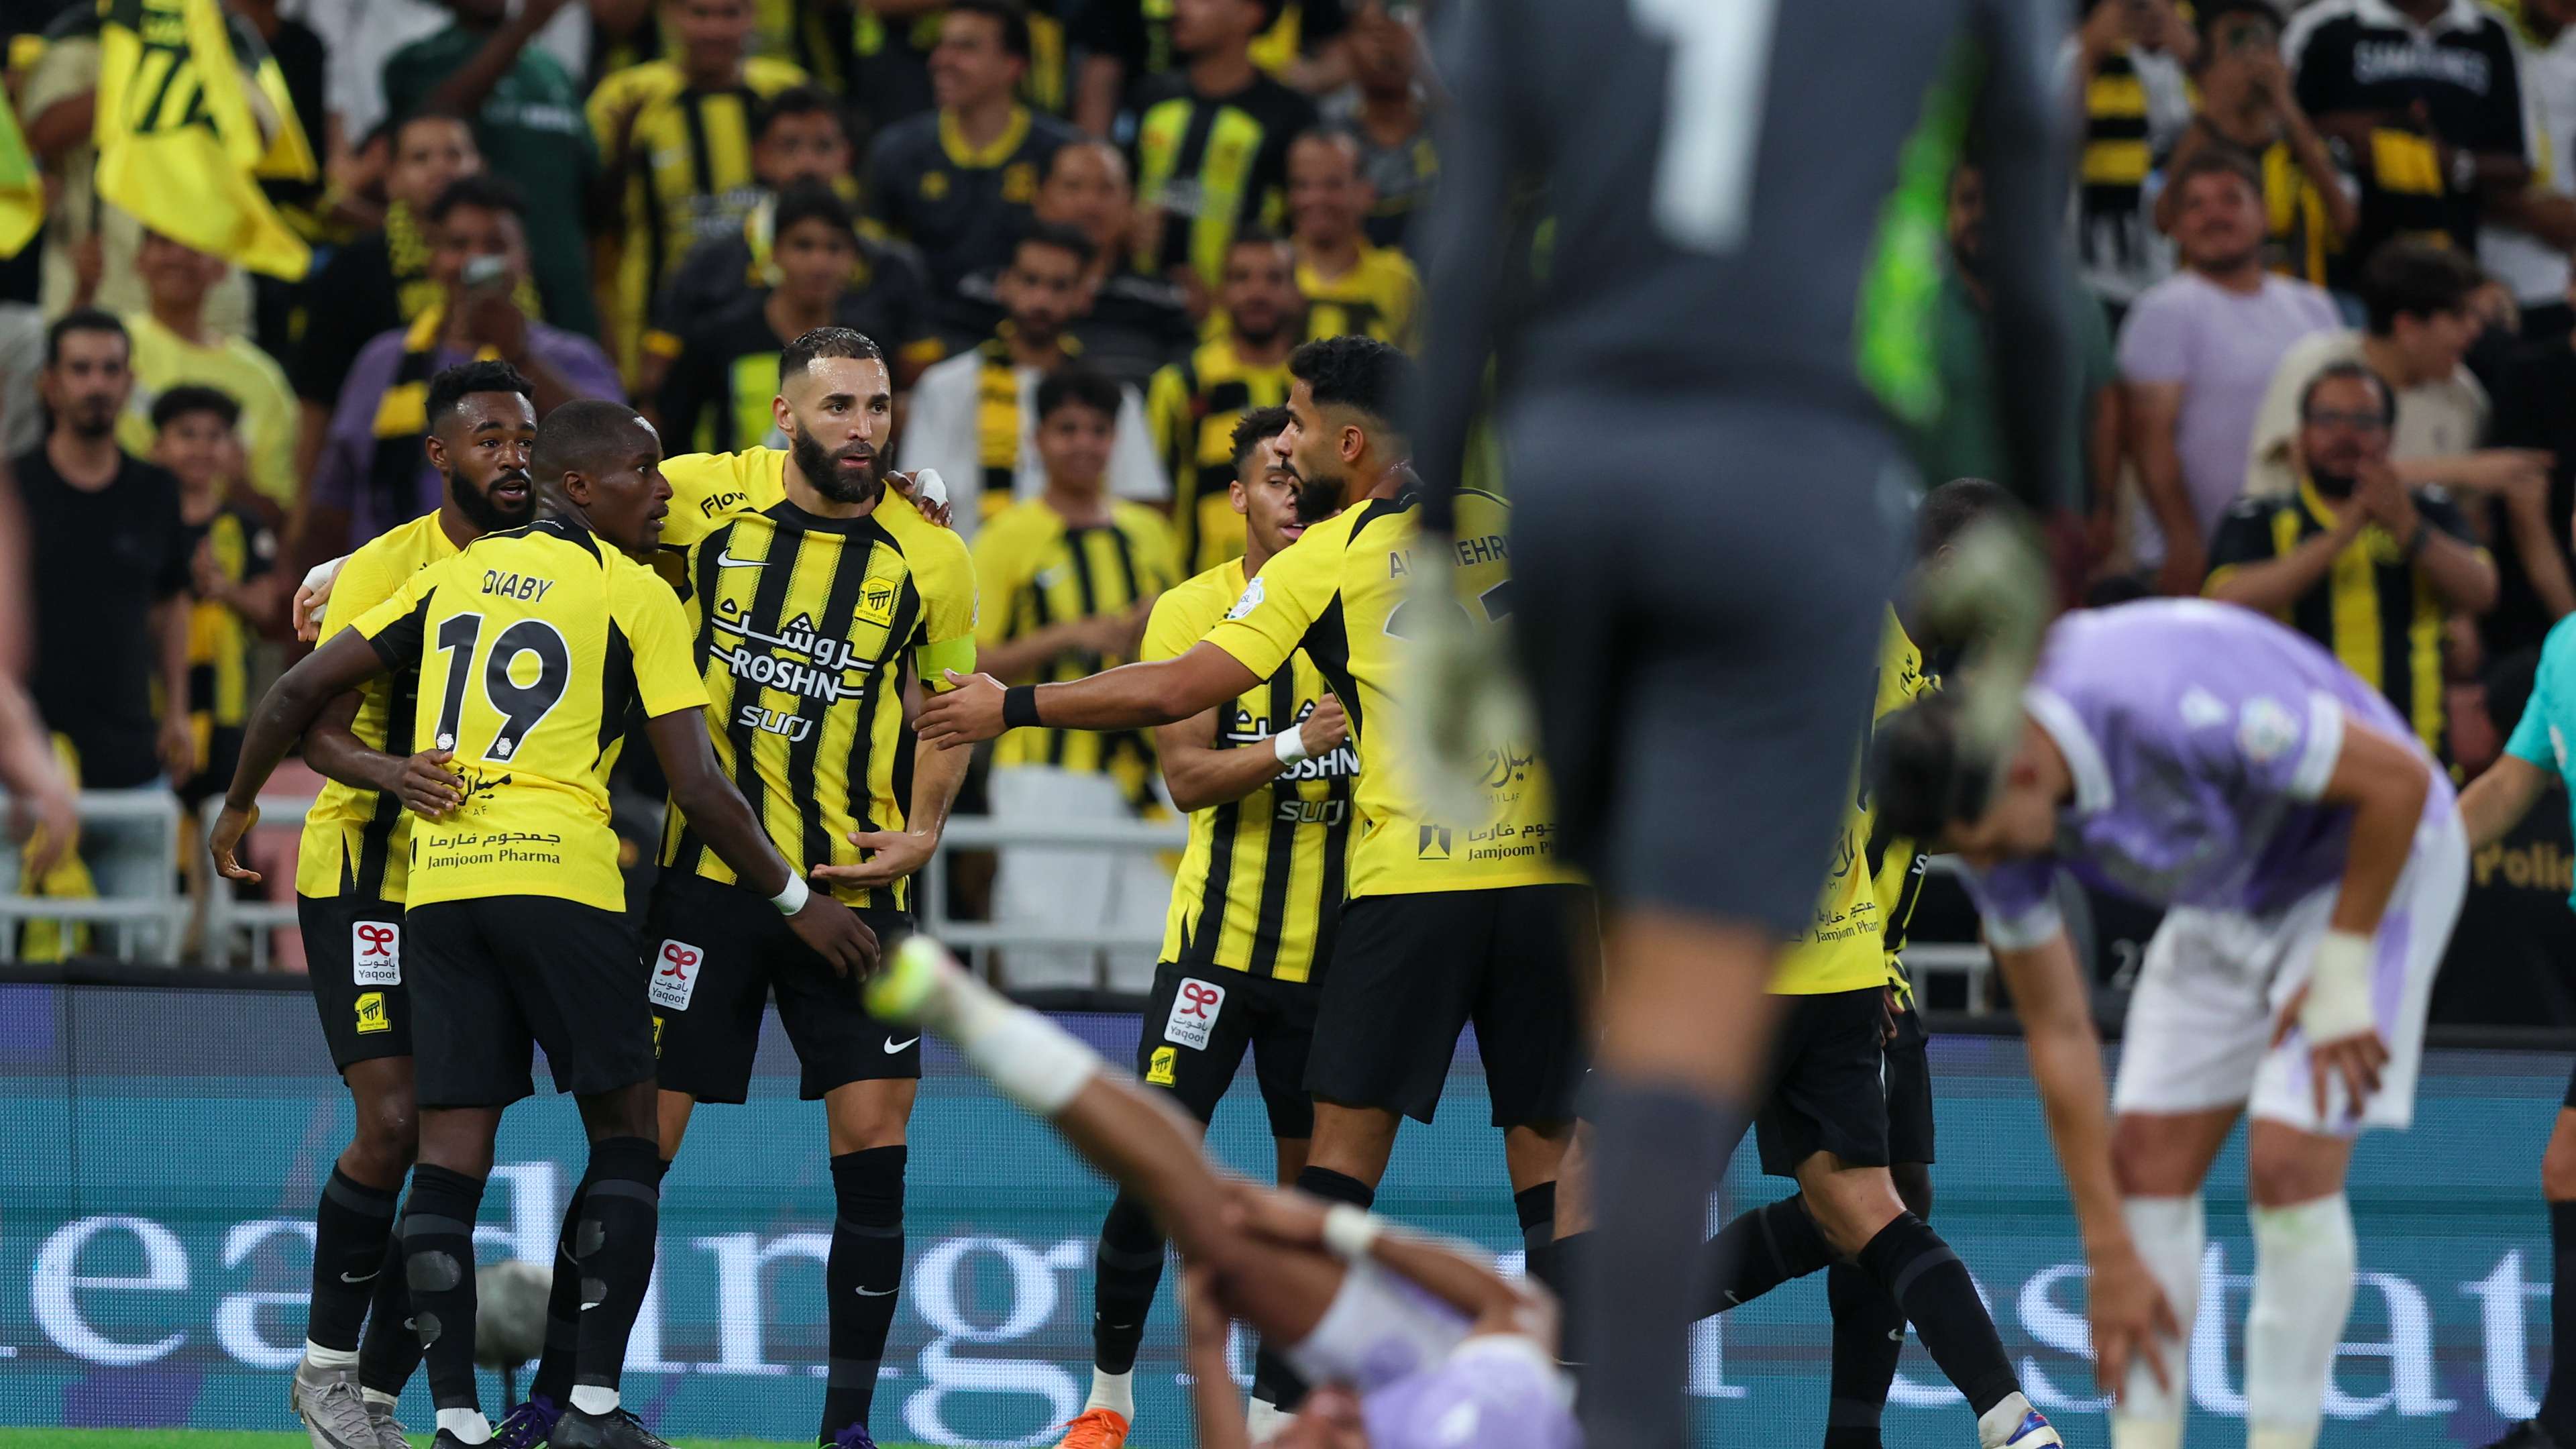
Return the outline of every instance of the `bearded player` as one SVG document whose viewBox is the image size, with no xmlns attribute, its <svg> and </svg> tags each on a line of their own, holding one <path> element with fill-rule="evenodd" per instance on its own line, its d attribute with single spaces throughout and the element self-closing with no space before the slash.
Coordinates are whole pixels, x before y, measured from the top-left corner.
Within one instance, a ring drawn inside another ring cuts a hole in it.
<svg viewBox="0 0 2576 1449">
<path fill-rule="evenodd" d="M 291 1391 L 291 1403 L 317 1449 L 391 1449 L 404 1443 L 393 1408 L 421 1355 L 392 1239 L 398 1195 L 418 1148 L 410 1011 L 401 952 L 411 810 L 443 810 L 459 786 L 439 751 L 415 760 L 410 750 L 416 676 L 387 674 L 335 700 L 307 740 L 307 758 L 329 781 L 306 814 L 297 860 L 297 916 L 325 1038 L 355 1107 L 355 1130 L 325 1184 L 317 1212 L 307 1345 Z M 454 554 L 485 533 L 528 523 L 534 506 L 528 465 L 536 428 L 532 384 L 506 362 L 481 361 L 448 368 L 430 379 L 425 402 L 427 459 L 447 481 L 436 511 L 389 530 L 350 555 L 321 626 L 322 637 L 334 636 L 429 565 Z"/>
</svg>

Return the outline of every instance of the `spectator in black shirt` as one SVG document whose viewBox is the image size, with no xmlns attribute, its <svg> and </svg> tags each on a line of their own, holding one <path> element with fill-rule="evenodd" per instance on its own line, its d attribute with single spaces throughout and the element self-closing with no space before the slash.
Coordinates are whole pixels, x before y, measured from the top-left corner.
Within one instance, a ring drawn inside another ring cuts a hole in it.
<svg viewBox="0 0 2576 1449">
<path fill-rule="evenodd" d="M 952 0 L 929 62 L 937 111 L 912 117 L 883 131 L 871 148 L 867 202 L 871 216 L 924 253 L 936 298 L 949 297 L 964 276 L 1003 265 L 1029 222 L 1039 180 L 1057 148 L 1079 137 L 1070 125 L 1021 104 L 1016 91 L 1030 64 L 1030 23 L 1018 0 Z"/>
<path fill-rule="evenodd" d="M 1121 114 L 1148 104 L 1161 81 L 1187 63 L 1193 52 L 1183 37 L 1189 0 L 1087 0 L 1069 38 L 1086 56 L 1073 102 L 1074 119 L 1088 134 L 1111 137 Z M 1344 0 L 1280 0 L 1270 5 L 1253 42 L 1251 57 L 1265 72 L 1306 93 L 1320 95 L 1335 91 L 1352 77 L 1345 32 L 1353 25 Z"/>
<path fill-rule="evenodd" d="M 128 337 L 114 315 L 86 309 L 68 314 L 51 327 L 39 389 L 53 421 L 43 444 L 12 462 L 28 528 L 35 660 L 30 683 L 37 709 L 69 750 L 81 789 L 148 790 L 194 774 L 198 760 L 187 718 L 190 552 L 177 483 L 170 474 L 121 451 L 115 429 L 132 387 Z M 145 822 L 94 820 L 83 825 L 77 852 L 88 879 L 57 874 L 39 885 L 50 894 L 133 895 L 149 892 L 175 869 L 156 828 Z M 16 875 L 15 847 L 7 847 L 0 868 Z M 166 706 L 155 719 L 155 684 Z"/>
<path fill-rule="evenodd" d="M 658 423 L 670 451 L 729 452 L 776 443 L 772 404 L 779 391 L 779 356 L 786 343 L 814 328 L 838 325 L 883 339 L 920 335 L 927 326 L 926 301 L 917 290 L 896 294 L 851 285 L 860 255 L 853 212 L 827 185 L 806 181 L 776 199 L 771 286 L 748 295 L 691 330 L 660 391 Z"/>
<path fill-rule="evenodd" d="M 2298 13 L 2282 36 L 2281 51 L 2295 74 L 2296 101 L 2338 148 L 2362 186 L 2359 223 L 2333 269 L 2337 287 L 2351 290 L 2360 267 L 2393 237 L 2442 238 L 2473 257 L 2482 211 L 2516 206 L 2533 173 L 2516 47 L 2504 21 L 2474 0 L 2321 0 Z"/>
<path fill-rule="evenodd" d="M 1194 315 L 1204 315 L 1236 229 L 1250 223 L 1284 231 L 1288 149 L 1295 138 L 1319 123 L 1313 102 L 1257 69 L 1249 53 L 1253 39 L 1278 16 L 1278 0 L 1174 0 L 1171 41 L 1188 63 L 1147 88 L 1133 146 L 1138 194 L 1148 222 L 1138 237 L 1138 266 L 1176 278 L 1194 289 Z"/>
<path fill-rule="evenodd" d="M 1437 153 L 1429 132 L 1427 108 L 1419 84 L 1421 40 L 1413 29 L 1373 1 L 1352 19 L 1347 46 L 1354 82 L 1349 105 L 1327 105 L 1331 118 L 1359 142 L 1361 172 L 1376 194 L 1365 226 L 1369 243 L 1377 247 L 1400 248 L 1411 216 L 1427 199 L 1438 172 Z"/>
<path fill-rule="evenodd" d="M 777 280 L 774 251 L 780 196 L 802 185 L 846 186 L 854 155 L 848 116 L 838 101 L 820 88 L 799 85 L 780 92 L 755 114 L 751 165 L 762 193 L 740 229 L 696 244 L 656 302 L 643 353 L 640 396 L 657 396 L 690 330 L 753 303 Z M 864 299 L 886 328 L 861 327 L 886 350 L 899 389 L 943 355 L 926 270 L 919 253 L 903 244 L 859 236 L 846 287 L 853 300 Z"/>
<path fill-rule="evenodd" d="M 1156 371 L 1188 354 L 1198 341 L 1184 290 L 1171 281 L 1135 268 L 1131 241 L 1138 221 L 1124 155 L 1105 142 L 1082 140 L 1060 148 L 1040 187 L 1034 212 L 1040 225 L 1066 227 L 1082 235 L 1095 250 L 1084 271 L 1092 307 L 1071 326 L 1086 363 L 1141 391 Z M 954 303 L 943 310 L 943 331 L 954 348 L 973 347 L 992 335 L 1005 314 L 996 293 L 999 268 L 966 278 Z"/>
</svg>

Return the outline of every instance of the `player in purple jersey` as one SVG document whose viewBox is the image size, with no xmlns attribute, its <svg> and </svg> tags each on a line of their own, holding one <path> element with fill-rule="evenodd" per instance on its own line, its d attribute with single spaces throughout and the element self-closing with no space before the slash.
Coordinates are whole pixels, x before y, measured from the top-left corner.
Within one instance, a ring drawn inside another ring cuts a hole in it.
<svg viewBox="0 0 2576 1449">
<path fill-rule="evenodd" d="M 1013 1004 L 967 974 L 937 944 L 916 935 L 866 988 L 870 1011 L 942 1034 L 1014 1103 L 1049 1120 L 1073 1147 L 1149 1208 L 1192 1266 L 1200 1297 L 1216 1311 L 1255 1327 L 1319 1391 L 1274 1444 L 1290 1449 L 1578 1449 L 1570 1384 L 1555 1365 L 1556 1308 L 1545 1290 L 1508 1281 L 1461 1250 L 1393 1230 L 1365 1210 L 1227 1178 L 1201 1154 L 1196 1127 L 1044 1016 Z M 1225 1414 L 1202 1426 L 1210 1447 L 1243 1443 L 1229 1380 L 1219 1368 Z"/>
<path fill-rule="evenodd" d="M 2066 617 L 2053 626 L 2027 692 L 2018 746 L 2000 763 L 1968 757 L 1955 698 L 1937 698 L 1882 725 L 1876 751 L 1884 820 L 1965 859 L 1989 943 L 2027 1021 L 2033 1064 L 2089 1243 L 2120 1236 L 2103 1195 L 2114 1182 L 2128 1233 L 2179 1316 L 2160 1357 L 2170 1372 L 2131 1367 L 2113 1417 L 2113 1449 L 2174 1449 L 2188 1402 L 2182 1381 L 2203 1259 L 2202 1182 L 2238 1116 L 2251 1115 L 2249 1173 L 2258 1262 L 2246 1337 L 2249 1449 L 2309 1449 L 2317 1441 L 2323 1392 L 2352 1296 L 2356 1249 L 2343 1183 L 2358 1130 L 2409 1125 L 2431 983 L 2462 901 L 2468 857 L 2450 783 L 2385 700 L 2310 641 L 2249 611 L 2197 601 L 2154 601 Z M 2167 908 L 2131 998 L 2112 1126 L 2105 1132 L 2085 1011 L 2033 1011 L 2033 1002 L 2081 1000 L 2077 961 L 2056 907 L 2060 873 Z"/>
</svg>

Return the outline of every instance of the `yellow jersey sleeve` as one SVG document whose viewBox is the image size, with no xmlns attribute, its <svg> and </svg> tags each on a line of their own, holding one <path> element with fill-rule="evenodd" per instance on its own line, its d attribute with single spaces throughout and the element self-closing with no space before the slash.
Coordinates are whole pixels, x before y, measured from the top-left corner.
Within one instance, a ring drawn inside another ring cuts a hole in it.
<svg viewBox="0 0 2576 1449">
<path fill-rule="evenodd" d="M 1211 596 L 1225 593 L 1238 598 L 1243 592 L 1239 559 L 1195 577 L 1163 593 L 1150 612 L 1139 655 L 1142 662 L 1153 662 L 1175 658 L 1195 646 L 1232 598 L 1219 599 L 1211 609 Z"/>
<path fill-rule="evenodd" d="M 647 569 L 623 559 L 613 559 L 609 582 L 612 617 L 625 636 L 631 656 L 637 695 L 647 719 L 708 707 L 710 700 L 695 660 L 688 621 L 675 594 Z"/>
<path fill-rule="evenodd" d="M 399 589 L 353 619 L 350 626 L 373 645 L 379 657 L 393 670 L 417 665 L 423 652 L 426 610 L 422 607 L 452 571 L 444 561 L 414 573 Z M 409 753 L 409 741 L 388 741 L 389 752 Z"/>
<path fill-rule="evenodd" d="M 326 605 L 317 644 L 326 642 L 403 588 L 415 571 L 406 570 L 407 560 L 397 558 L 394 550 L 361 548 L 347 558 L 338 574 Z"/>
<path fill-rule="evenodd" d="M 784 450 L 758 448 L 723 454 L 691 453 L 665 459 L 660 468 L 673 493 L 661 540 L 663 550 L 683 551 L 704 538 L 729 516 L 768 509 L 784 499 Z"/>
<path fill-rule="evenodd" d="M 979 619 L 977 570 L 965 542 L 952 531 L 923 519 L 907 500 L 889 495 L 879 503 L 879 512 L 886 515 L 889 531 L 901 540 L 922 601 L 922 617 L 914 648 L 914 663 L 926 689 L 946 690 L 945 671 L 952 669 L 962 675 L 974 673 Z"/>
<path fill-rule="evenodd" d="M 1265 680 L 1277 672 L 1339 596 L 1351 524 L 1345 521 L 1366 510 L 1354 507 L 1330 523 L 1311 528 L 1296 544 L 1270 559 L 1205 638 Z"/>
</svg>

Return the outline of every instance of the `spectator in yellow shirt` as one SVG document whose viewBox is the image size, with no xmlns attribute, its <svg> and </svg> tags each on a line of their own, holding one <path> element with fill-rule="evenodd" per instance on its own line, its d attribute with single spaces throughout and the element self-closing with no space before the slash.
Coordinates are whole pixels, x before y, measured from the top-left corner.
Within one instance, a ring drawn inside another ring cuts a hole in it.
<svg viewBox="0 0 2576 1449">
<path fill-rule="evenodd" d="M 1361 173 L 1358 143 L 1348 133 L 1309 131 L 1291 145 L 1288 162 L 1288 206 L 1298 263 L 1296 281 L 1310 304 L 1309 338 L 1364 334 L 1412 351 L 1416 346 L 1420 283 L 1413 265 L 1400 251 L 1370 245 L 1365 229 L 1376 195 Z"/>
<path fill-rule="evenodd" d="M 157 437 L 151 416 L 155 400 L 164 392 L 184 384 L 202 384 L 219 389 L 240 405 L 239 436 L 246 459 L 246 482 L 283 514 L 297 504 L 297 402 L 282 366 L 247 338 L 213 331 L 205 324 L 207 298 L 230 271 L 224 260 L 147 231 L 137 255 L 137 267 L 148 297 L 148 309 L 125 315 L 135 384 L 118 423 L 118 444 L 131 454 L 150 457 Z"/>
</svg>

